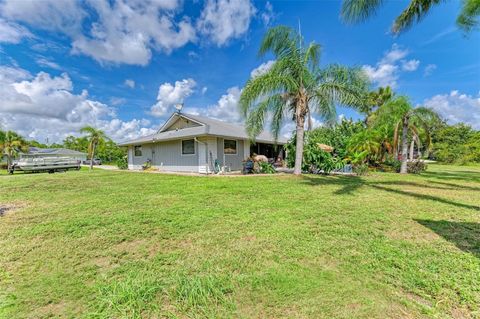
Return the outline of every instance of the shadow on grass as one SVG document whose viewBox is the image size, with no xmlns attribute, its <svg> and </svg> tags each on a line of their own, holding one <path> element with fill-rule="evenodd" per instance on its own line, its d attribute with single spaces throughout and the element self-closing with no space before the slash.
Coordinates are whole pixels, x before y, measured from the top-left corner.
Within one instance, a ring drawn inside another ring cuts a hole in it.
<svg viewBox="0 0 480 319">
<path fill-rule="evenodd" d="M 428 178 L 433 178 L 443 180 L 455 180 L 480 183 L 480 173 L 476 171 L 475 171 L 463 170 L 465 171 L 443 172 L 430 172 L 432 171 L 423 172 L 422 175 Z"/>
<path fill-rule="evenodd" d="M 430 229 L 448 241 L 454 244 L 463 251 L 471 253 L 478 258 L 480 258 L 480 223 L 464 222 L 456 222 L 441 220 L 437 221 L 431 220 L 413 219 L 418 223 Z"/>
<path fill-rule="evenodd" d="M 411 197 L 422 200 L 429 200 L 438 202 L 462 208 L 470 209 L 476 211 L 480 211 L 480 206 L 461 203 L 437 196 L 418 193 L 411 191 L 407 191 L 390 187 L 387 186 L 405 186 L 422 188 L 426 189 L 447 190 L 456 190 L 460 189 L 475 190 L 479 189 L 476 187 L 464 186 L 451 183 L 437 182 L 439 186 L 435 186 L 430 180 L 426 181 L 428 183 L 420 183 L 408 181 L 369 181 L 366 179 L 356 176 L 330 176 L 325 178 L 308 176 L 303 176 L 305 183 L 315 186 L 328 185 L 337 185 L 341 187 L 333 193 L 336 195 L 344 195 L 351 194 L 364 187 L 370 187 L 375 189 Z"/>
</svg>

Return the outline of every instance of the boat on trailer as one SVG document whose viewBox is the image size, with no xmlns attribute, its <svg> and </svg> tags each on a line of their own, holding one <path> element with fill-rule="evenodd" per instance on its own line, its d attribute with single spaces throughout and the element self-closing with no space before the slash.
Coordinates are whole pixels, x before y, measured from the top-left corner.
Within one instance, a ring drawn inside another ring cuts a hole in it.
<svg viewBox="0 0 480 319">
<path fill-rule="evenodd" d="M 71 170 L 79 170 L 81 166 L 81 161 L 67 157 L 40 157 L 32 158 L 26 157 L 14 162 L 9 172 L 9 173 L 13 175 L 14 171 L 35 172 L 46 172 L 51 173 L 64 171 Z"/>
</svg>

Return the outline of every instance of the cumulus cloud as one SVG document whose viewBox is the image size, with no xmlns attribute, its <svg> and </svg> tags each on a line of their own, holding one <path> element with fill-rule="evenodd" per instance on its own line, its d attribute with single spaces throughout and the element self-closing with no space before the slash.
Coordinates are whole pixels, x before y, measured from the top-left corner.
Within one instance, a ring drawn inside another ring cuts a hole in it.
<svg viewBox="0 0 480 319">
<path fill-rule="evenodd" d="M 74 0 L 44 0 L 40 1 L 28 0 L 24 1 L 10 0 L 5 0 L 0 5 L 0 11 L 4 17 L 12 20 L 16 20 L 38 28 L 50 31 L 58 31 L 71 36 L 78 34 L 81 28 L 81 23 L 86 13 L 80 6 L 79 2 Z"/>
<path fill-rule="evenodd" d="M 227 89 L 226 93 L 222 95 L 216 103 L 205 108 L 187 107 L 183 110 L 188 113 L 205 116 L 225 121 L 231 123 L 242 123 L 242 118 L 238 109 L 238 104 L 240 97 L 241 93 L 241 89 L 236 86 Z"/>
<path fill-rule="evenodd" d="M 268 61 L 263 63 L 256 68 L 252 70 L 250 74 L 251 78 L 252 78 L 256 77 L 265 73 L 272 67 L 275 62 L 274 60 L 270 60 Z"/>
<path fill-rule="evenodd" d="M 195 39 L 195 28 L 186 16 L 176 19 L 175 11 L 180 7 L 180 1 L 173 0 L 159 1 L 154 0 L 144 1 L 132 0 L 102 1 L 87 1 L 82 8 L 82 3 L 74 0 L 64 0 L 24 1 L 6 0 L 0 6 L 0 11 L 4 17 L 13 20 L 20 21 L 37 28 L 64 33 L 72 39 L 72 52 L 89 56 L 102 63 L 120 63 L 142 65 L 148 64 L 152 55 L 152 49 L 168 53 Z"/>
<path fill-rule="evenodd" d="M 39 29 L 57 32 L 67 35 L 71 40 L 71 53 L 76 54 L 83 54 L 91 57 L 100 63 L 118 64 L 147 65 L 151 59 L 153 51 L 168 53 L 191 42 L 197 42 L 197 35 L 204 35 L 206 39 L 219 46 L 226 45 L 230 40 L 239 38 L 246 33 L 257 11 L 251 0 L 207 0 L 198 18 L 192 18 L 181 14 L 184 2 L 180 0 L 116 0 L 112 1 L 102 0 L 89 0 L 84 2 L 73 0 L 53 0 L 31 1 L 3 0 L 0 4 L 0 41 L 17 43 L 24 37 L 32 35 L 28 30 L 17 22 Z M 270 23 L 274 16 L 272 5 L 268 1 L 260 17 L 266 25 Z"/>
<path fill-rule="evenodd" d="M 196 82 L 193 79 L 190 78 L 177 81 L 173 84 L 167 82 L 160 85 L 157 97 L 157 101 L 155 105 L 152 106 L 150 112 L 152 116 L 161 117 L 169 113 L 169 109 L 174 105 L 179 103 L 183 103 L 185 99 L 193 93 L 196 86 Z"/>
<path fill-rule="evenodd" d="M 127 79 L 124 81 L 124 85 L 128 87 L 133 89 L 133 87 L 134 89 L 136 84 L 135 81 L 131 79 Z"/>
<path fill-rule="evenodd" d="M 451 124 L 455 124 L 461 122 L 469 124 L 476 129 L 480 129 L 480 93 L 475 96 L 462 93 L 454 89 L 450 94 L 436 95 L 424 101 L 423 105 L 432 109 L 437 112 Z"/>
<path fill-rule="evenodd" d="M 200 33 L 209 37 L 211 41 L 219 46 L 225 45 L 229 40 L 241 37 L 248 29 L 251 21 L 256 13 L 256 9 L 250 0 L 208 0 L 197 23 L 197 27 Z"/>
<path fill-rule="evenodd" d="M 364 71 L 373 83 L 377 84 L 379 86 L 390 86 L 393 88 L 397 87 L 399 78 L 401 71 L 408 72 L 412 72 L 418 69 L 421 61 L 413 59 L 409 60 L 404 59 L 409 55 L 409 51 L 396 44 L 393 44 L 390 50 L 386 51 L 380 61 L 375 66 L 369 65 L 365 65 L 362 67 Z"/>
<path fill-rule="evenodd" d="M 32 37 L 32 34 L 25 28 L 15 23 L 6 21 L 5 19 L 0 19 L 0 42 L 18 44 L 24 38 L 28 37 Z"/>
<path fill-rule="evenodd" d="M 68 74 L 64 73 L 59 76 L 53 76 L 44 72 L 40 72 L 34 76 L 22 69 L 9 67 L 0 67 L 0 94 L 2 98 L 0 102 L 0 126 L 5 129 L 14 130 L 28 138 L 43 141 L 47 138 L 54 143 L 60 141 L 68 135 L 78 135 L 79 129 L 84 126 L 91 125 L 104 130 L 109 136 L 118 141 L 136 137 L 140 134 L 155 131 L 148 127 L 150 123 L 143 119 L 124 122 L 117 117 L 115 109 L 103 103 L 89 98 L 88 91 L 84 90 L 79 94 L 73 93 L 73 84 Z"/>
</svg>

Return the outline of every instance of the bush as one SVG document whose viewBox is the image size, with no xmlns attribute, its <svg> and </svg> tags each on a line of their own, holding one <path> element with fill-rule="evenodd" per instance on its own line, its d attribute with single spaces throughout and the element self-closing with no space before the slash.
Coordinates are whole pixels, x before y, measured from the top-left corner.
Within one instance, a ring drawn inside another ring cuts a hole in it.
<svg viewBox="0 0 480 319">
<path fill-rule="evenodd" d="M 368 164 L 364 164 L 357 165 L 353 167 L 353 172 L 358 175 L 366 175 L 368 173 L 369 169 Z"/>
<path fill-rule="evenodd" d="M 387 171 L 398 172 L 396 173 L 400 172 L 401 165 L 401 161 L 397 159 L 388 158 L 384 163 L 385 169 Z"/>
<path fill-rule="evenodd" d="M 128 169 L 128 165 L 127 156 L 123 156 L 125 157 L 122 157 L 118 159 L 117 158 L 116 164 L 118 168 L 124 170 L 124 169 Z"/>
<path fill-rule="evenodd" d="M 265 174 L 272 174 L 276 173 L 276 171 L 272 164 L 265 162 L 259 162 L 259 172 Z"/>
<path fill-rule="evenodd" d="M 419 174 L 427 170 L 427 165 L 424 161 L 418 160 L 416 161 L 412 161 L 407 163 L 407 171 L 408 173 Z"/>
</svg>

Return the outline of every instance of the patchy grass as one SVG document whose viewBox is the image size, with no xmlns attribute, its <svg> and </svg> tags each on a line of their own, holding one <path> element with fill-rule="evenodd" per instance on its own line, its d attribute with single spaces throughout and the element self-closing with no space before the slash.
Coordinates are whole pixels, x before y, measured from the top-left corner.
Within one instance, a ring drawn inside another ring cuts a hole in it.
<svg viewBox="0 0 480 319">
<path fill-rule="evenodd" d="M 402 176 L 395 174 L 374 174 L 365 177 L 319 176 L 262 176 L 243 178 L 219 178 L 103 171 L 99 170 L 49 174 L 18 174 L 0 177 L 0 247 L 0 318 L 38 318 L 59 317 L 92 318 L 392 318 L 474 318 L 480 315 L 480 167 L 430 165 L 429 171 L 420 176 Z"/>
</svg>

